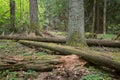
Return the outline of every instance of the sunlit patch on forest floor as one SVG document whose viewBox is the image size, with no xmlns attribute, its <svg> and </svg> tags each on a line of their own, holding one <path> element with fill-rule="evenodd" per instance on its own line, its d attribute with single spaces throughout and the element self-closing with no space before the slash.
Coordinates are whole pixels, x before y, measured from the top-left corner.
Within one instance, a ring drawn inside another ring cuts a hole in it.
<svg viewBox="0 0 120 80">
<path fill-rule="evenodd" d="M 32 70 L 28 70 L 26 71 L 22 70 L 18 71 L 14 71 L 6 70 L 0 71 L 0 79 L 3 80 L 119 80 L 120 78 L 115 74 L 109 73 L 101 69 L 90 66 L 92 65 L 87 65 L 87 62 L 75 55 L 69 55 L 65 56 L 59 55 L 50 55 L 48 51 L 47 53 L 45 49 L 35 50 L 35 48 L 30 48 L 22 45 L 16 42 L 4 40 L 1 40 L 0 43 L 0 56 L 3 55 L 7 57 L 9 57 L 8 56 L 17 61 L 28 60 L 38 60 L 36 59 L 45 60 L 58 59 L 63 63 L 56 65 L 56 68 L 49 72 L 40 72 Z M 91 47 L 91 49 L 98 51 L 105 53 L 103 52 L 114 53 L 120 53 L 120 49 L 119 48 L 115 48 L 99 47 Z M 118 79 L 115 79 L 116 78 Z"/>
</svg>

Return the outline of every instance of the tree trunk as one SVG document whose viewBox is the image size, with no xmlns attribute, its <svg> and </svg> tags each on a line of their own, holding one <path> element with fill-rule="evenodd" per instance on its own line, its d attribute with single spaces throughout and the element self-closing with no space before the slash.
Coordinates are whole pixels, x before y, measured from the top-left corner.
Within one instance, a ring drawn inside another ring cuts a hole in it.
<svg viewBox="0 0 120 80">
<path fill-rule="evenodd" d="M 100 22 L 103 20 L 100 20 L 102 14 L 100 12 L 100 5 L 101 1 L 99 0 L 94 0 L 93 9 L 93 17 L 92 30 L 93 35 L 92 38 L 94 35 L 94 33 L 103 33 L 103 27 L 101 25 L 102 23 Z M 100 24 L 100 23 L 101 23 L 101 24 Z"/>
<path fill-rule="evenodd" d="M 16 31 L 15 26 L 15 1 L 14 0 L 10 0 L 10 31 L 16 32 L 14 31 Z"/>
<path fill-rule="evenodd" d="M 37 0 L 30 0 L 30 23 L 31 27 L 37 25 L 38 23 L 38 5 Z"/>
<path fill-rule="evenodd" d="M 30 10 L 30 34 L 34 35 L 32 36 L 37 35 L 41 35 L 42 36 L 40 32 L 39 33 L 40 30 L 38 20 L 38 0 L 29 0 Z"/>
<path fill-rule="evenodd" d="M 59 43 L 66 43 L 66 39 L 64 38 L 48 38 L 50 37 L 46 38 L 48 37 L 43 38 L 39 37 L 26 37 L 12 36 L 0 36 L 0 39 L 15 40 L 27 40 L 32 41 L 45 42 Z M 104 40 L 92 39 L 86 39 L 86 43 L 90 46 L 99 46 L 112 47 L 119 47 L 120 49 L 120 41 L 114 41 L 110 40 L 112 41 L 108 40 Z"/>
<path fill-rule="evenodd" d="M 120 71 L 120 61 L 115 57 L 111 57 L 107 55 L 106 55 L 103 53 L 98 52 L 90 50 L 91 49 L 86 48 L 82 48 L 76 49 L 73 47 L 59 45 L 50 43 L 39 42 L 27 41 L 19 41 L 19 43 L 30 46 L 30 45 L 33 46 L 45 48 L 52 50 L 61 52 L 63 54 L 75 54 L 88 61 L 89 62 L 90 62 L 99 66 L 103 66 L 108 67 L 114 69 L 118 71 Z"/>
<path fill-rule="evenodd" d="M 96 13 L 95 26 L 94 32 L 97 33 L 102 33 L 103 31 L 103 29 L 100 24 L 100 15 L 101 17 L 100 12 L 100 0 L 97 0 L 96 3 Z"/>
<path fill-rule="evenodd" d="M 93 35 L 95 31 L 95 25 L 96 13 L 95 14 L 96 10 L 96 0 L 94 0 L 93 9 L 93 16 L 92 27 L 91 31 L 92 33 L 92 37 L 94 37 L 94 35 Z"/>
<path fill-rule="evenodd" d="M 100 9 L 99 5 L 100 1 L 98 0 L 97 0 L 96 9 L 97 9 L 96 13 L 97 11 L 96 15 L 97 13 L 96 18 L 96 22 L 97 32 L 95 33 L 100 33 L 101 32 L 100 29 L 101 31 L 99 22 L 100 20 Z"/>
<path fill-rule="evenodd" d="M 67 44 L 69 45 L 82 47 L 86 45 L 84 31 L 84 1 L 82 0 L 69 0 L 69 8 L 68 12 L 69 10 L 68 17 L 69 15 L 68 20 L 68 31 Z"/>
<path fill-rule="evenodd" d="M 107 4 L 107 0 L 104 0 L 104 8 L 103 21 L 103 33 L 106 34 L 106 16 Z"/>
</svg>

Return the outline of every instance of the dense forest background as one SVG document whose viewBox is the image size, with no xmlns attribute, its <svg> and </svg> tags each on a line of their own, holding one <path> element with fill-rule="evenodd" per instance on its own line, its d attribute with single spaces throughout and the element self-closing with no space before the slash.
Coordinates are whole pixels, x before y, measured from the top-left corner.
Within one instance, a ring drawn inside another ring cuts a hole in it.
<svg viewBox="0 0 120 80">
<path fill-rule="evenodd" d="M 68 17 L 67 8 L 68 6 L 67 2 L 66 4 L 67 0 L 38 0 L 38 10 L 39 24 L 39 28 L 46 28 L 46 26 L 50 29 L 55 29 L 65 31 L 67 30 L 67 20 L 68 22 L 67 15 Z M 97 33 L 103 33 L 103 24 L 104 18 L 103 20 L 104 14 L 104 1 L 102 0 L 86 0 L 84 1 L 85 11 L 85 28 L 87 32 L 91 32 L 92 28 L 94 28 L 94 32 Z M 27 30 L 28 32 L 30 27 L 30 19 L 29 14 L 30 16 L 29 5 L 29 0 L 14 0 L 15 2 L 15 24 L 16 32 L 19 33 L 20 33 Z M 118 0 L 107 0 L 106 7 L 106 23 L 107 33 L 116 33 L 120 31 L 120 11 L 120 1 Z M 8 33 L 13 31 L 10 31 L 10 0 L 0 0 L 0 33 L 4 33 L 2 32 Z"/>
<path fill-rule="evenodd" d="M 65 8 L 65 0 L 61 1 L 62 0 L 38 0 L 38 7 L 39 11 L 37 12 L 39 12 L 38 17 L 39 15 L 39 26 L 43 28 L 44 24 L 49 25 L 47 24 L 52 24 L 53 22 L 51 21 L 53 21 L 57 18 L 64 12 Z M 29 28 L 30 21 L 29 20 L 29 0 L 15 0 L 15 15 L 16 13 L 15 18 L 15 26 L 17 30 L 17 32 L 21 32 L 25 29 L 28 30 Z M 7 32 L 9 32 L 10 22 L 10 0 L 0 0 L 1 5 L 0 6 L 0 29 L 1 27 L 0 31 L 1 29 L 0 33 L 4 31 Z M 50 20 L 51 19 L 53 20 Z"/>
</svg>

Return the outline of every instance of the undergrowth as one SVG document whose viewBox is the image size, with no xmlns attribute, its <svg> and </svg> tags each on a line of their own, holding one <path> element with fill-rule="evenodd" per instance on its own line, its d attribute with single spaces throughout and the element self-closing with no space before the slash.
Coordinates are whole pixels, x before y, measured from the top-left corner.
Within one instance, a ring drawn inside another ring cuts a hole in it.
<svg viewBox="0 0 120 80">
<path fill-rule="evenodd" d="M 38 77 L 38 73 L 36 71 L 30 70 L 25 71 L 27 72 L 23 71 L 16 71 L 12 72 L 8 70 L 3 70 L 5 71 L 1 71 L 0 74 L 0 80 L 30 80 L 28 79 L 32 80 Z"/>
<path fill-rule="evenodd" d="M 93 67 L 89 67 L 88 69 L 90 72 L 90 74 L 88 74 L 82 77 L 80 80 L 112 80 L 108 74 L 103 71 L 99 69 L 97 69 Z"/>
</svg>

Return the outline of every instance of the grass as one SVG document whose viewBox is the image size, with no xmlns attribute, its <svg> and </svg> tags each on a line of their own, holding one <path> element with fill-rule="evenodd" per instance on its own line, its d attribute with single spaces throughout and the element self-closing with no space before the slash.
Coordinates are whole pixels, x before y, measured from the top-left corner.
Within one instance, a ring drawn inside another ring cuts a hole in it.
<svg viewBox="0 0 120 80">
<path fill-rule="evenodd" d="M 3 70 L 5 71 L 1 71 L 0 74 L 1 74 L 0 77 L 1 80 L 33 80 L 38 77 L 38 73 L 37 72 L 32 70 L 27 70 L 26 72 L 24 71 L 23 71 L 19 72 L 21 71 L 16 71 L 12 72 L 8 70 Z"/>
<path fill-rule="evenodd" d="M 98 39 L 102 39 L 100 38 L 105 39 L 106 39 L 110 40 L 115 38 L 117 36 L 114 34 L 104 34 L 106 35 L 102 34 L 98 34 L 97 37 Z"/>
<path fill-rule="evenodd" d="M 89 72 L 90 70 L 90 74 L 88 74 L 82 77 L 80 80 L 112 80 L 108 74 L 103 71 L 99 69 L 97 69 L 93 67 L 89 67 L 88 70 Z"/>
<path fill-rule="evenodd" d="M 90 70 L 90 74 L 88 74 L 82 77 L 80 80 L 112 80 L 108 74 L 103 71 L 99 69 L 97 69 L 93 67 L 88 67 L 90 68 L 87 68 L 89 72 Z"/>
</svg>

